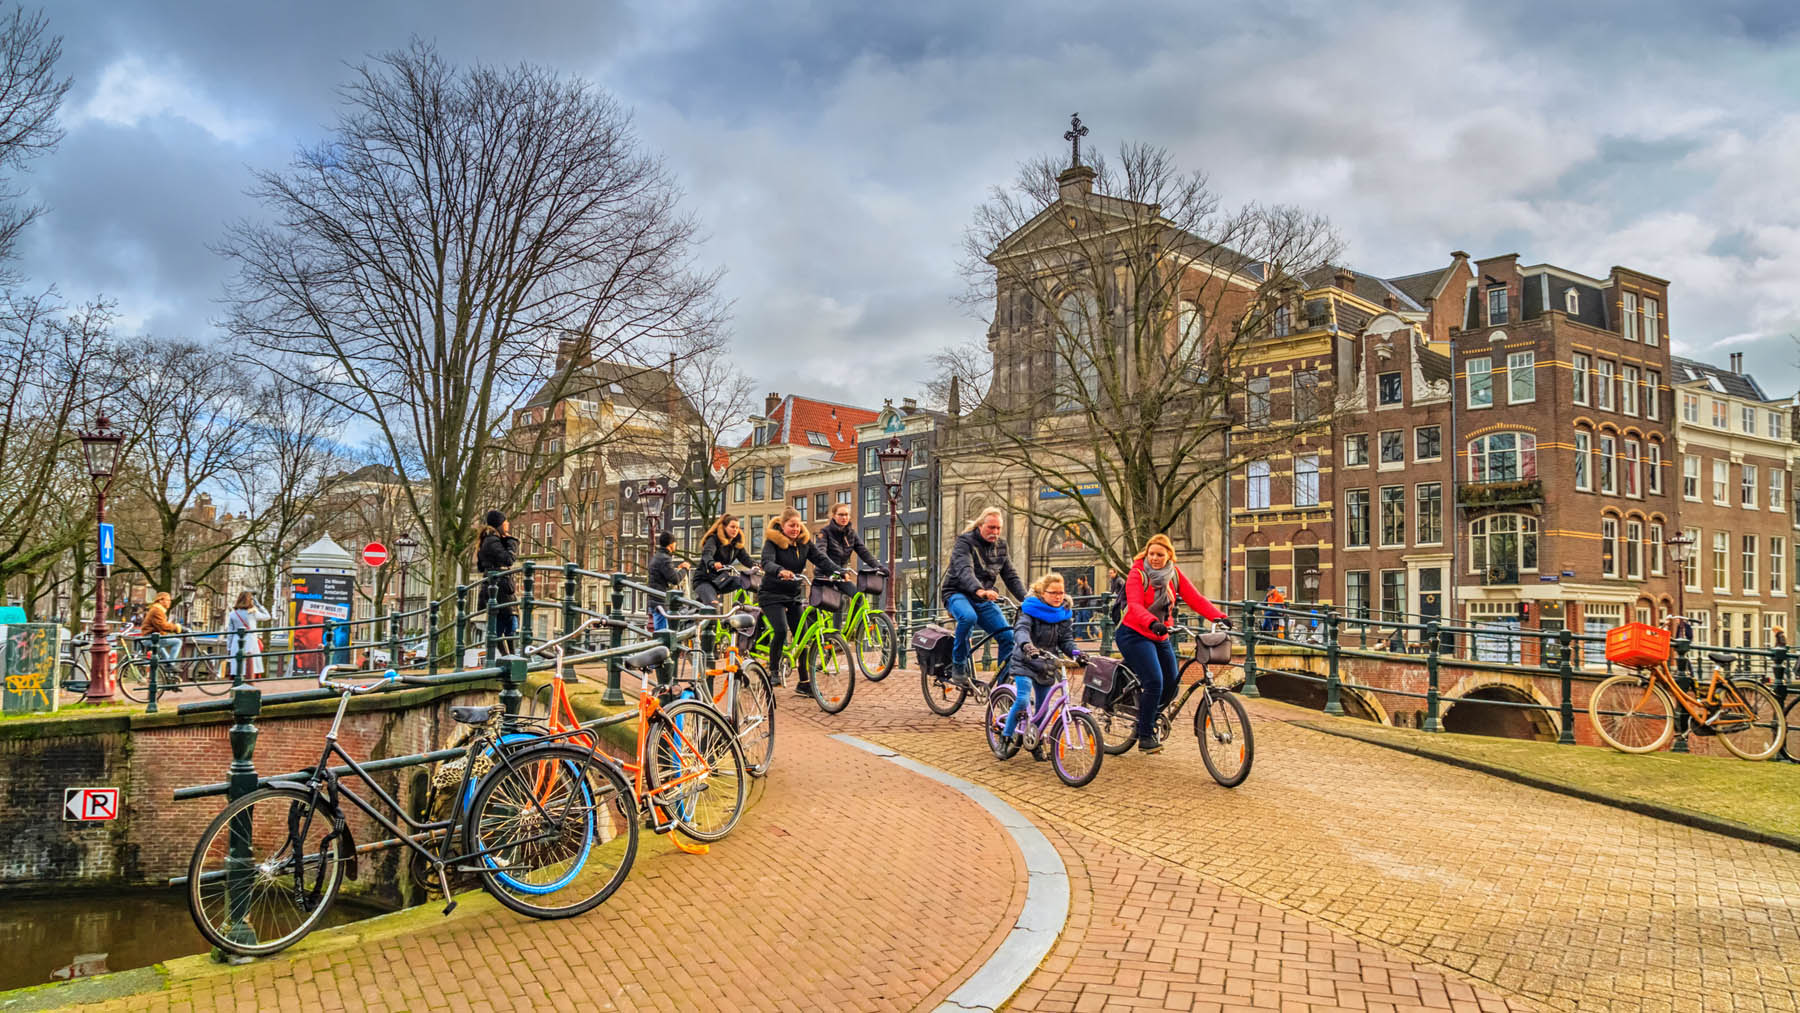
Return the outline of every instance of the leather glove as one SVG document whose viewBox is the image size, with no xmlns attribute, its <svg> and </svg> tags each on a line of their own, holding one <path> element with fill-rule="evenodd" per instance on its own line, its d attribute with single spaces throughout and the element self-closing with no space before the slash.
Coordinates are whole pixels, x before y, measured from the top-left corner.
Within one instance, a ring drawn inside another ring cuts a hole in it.
<svg viewBox="0 0 1800 1013">
<path fill-rule="evenodd" d="M 1149 625 L 1150 632 L 1158 637 L 1167 636 L 1168 632 L 1168 627 L 1162 622 L 1158 620 L 1152 620 Z"/>
<path fill-rule="evenodd" d="M 1075 663 L 1084 665 L 1088 662 L 1088 658 L 1083 652 L 1077 651 L 1070 657 Z"/>
</svg>

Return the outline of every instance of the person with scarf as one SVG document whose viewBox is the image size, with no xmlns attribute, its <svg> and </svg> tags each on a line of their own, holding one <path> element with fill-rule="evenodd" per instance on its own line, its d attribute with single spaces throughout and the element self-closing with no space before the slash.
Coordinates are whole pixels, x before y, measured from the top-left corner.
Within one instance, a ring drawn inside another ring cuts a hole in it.
<svg viewBox="0 0 1800 1013">
<path fill-rule="evenodd" d="M 1086 659 L 1075 645 L 1072 615 L 1063 577 L 1053 572 L 1041 577 L 1030 586 L 1030 594 L 1023 599 L 1013 633 L 1017 647 L 1011 657 L 1008 672 L 1015 685 L 1014 701 L 1002 729 L 1002 738 L 1023 739 L 1018 726 L 1031 707 L 1039 706 L 1062 675 L 1053 656 L 1056 652 L 1080 663 Z"/>
<path fill-rule="evenodd" d="M 1226 621 L 1225 614 L 1196 590 L 1177 567 L 1173 545 L 1165 534 L 1154 534 L 1136 557 L 1125 582 L 1125 612 L 1115 638 L 1121 657 L 1141 684 L 1138 701 L 1137 732 L 1140 751 L 1147 753 L 1159 752 L 1163 745 L 1155 734 L 1156 717 L 1178 690 L 1178 661 L 1168 636 L 1177 596 L 1204 619 Z"/>
<path fill-rule="evenodd" d="M 709 606 L 717 602 L 719 598 L 741 588 L 741 580 L 729 567 L 734 563 L 750 569 L 756 562 L 747 551 L 745 534 L 738 518 L 730 514 L 722 514 L 708 529 L 703 537 L 694 582 L 694 596 Z"/>
</svg>

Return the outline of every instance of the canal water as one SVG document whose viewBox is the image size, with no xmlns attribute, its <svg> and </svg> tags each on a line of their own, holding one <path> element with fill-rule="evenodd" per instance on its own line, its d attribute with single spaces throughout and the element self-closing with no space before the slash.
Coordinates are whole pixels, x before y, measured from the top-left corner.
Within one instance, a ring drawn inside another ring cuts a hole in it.
<svg viewBox="0 0 1800 1013">
<path fill-rule="evenodd" d="M 103 966 L 89 961 L 76 972 L 96 973 L 144 967 L 175 957 L 206 952 L 208 946 L 192 923 L 183 892 L 174 890 L 128 890 L 108 892 L 71 891 L 39 896 L 0 896 L 0 991 L 54 981 L 53 971 L 69 969 L 86 955 L 106 954 Z M 367 917 L 380 912 L 346 904 L 340 899 L 326 915 L 325 925 L 337 925 Z"/>
</svg>

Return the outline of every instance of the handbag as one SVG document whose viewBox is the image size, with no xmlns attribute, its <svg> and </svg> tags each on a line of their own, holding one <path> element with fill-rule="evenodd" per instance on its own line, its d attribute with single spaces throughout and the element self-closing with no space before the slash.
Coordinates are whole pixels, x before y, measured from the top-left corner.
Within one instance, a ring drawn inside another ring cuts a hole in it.
<svg viewBox="0 0 1800 1013">
<path fill-rule="evenodd" d="M 914 650 L 917 666 L 924 675 L 938 675 L 948 668 L 952 659 L 954 644 L 954 630 L 937 624 L 931 624 L 920 628 L 913 633 L 911 643 Z"/>
<path fill-rule="evenodd" d="M 1117 689 L 1117 671 L 1122 662 L 1117 659 L 1102 657 L 1091 657 L 1085 666 L 1083 678 L 1083 701 L 1086 706 L 1103 708 L 1109 706 Z"/>
<path fill-rule="evenodd" d="M 1205 665 L 1230 665 L 1233 659 L 1233 649 L 1230 634 L 1224 631 L 1210 631 L 1198 634 L 1196 641 L 1195 658 Z"/>
</svg>

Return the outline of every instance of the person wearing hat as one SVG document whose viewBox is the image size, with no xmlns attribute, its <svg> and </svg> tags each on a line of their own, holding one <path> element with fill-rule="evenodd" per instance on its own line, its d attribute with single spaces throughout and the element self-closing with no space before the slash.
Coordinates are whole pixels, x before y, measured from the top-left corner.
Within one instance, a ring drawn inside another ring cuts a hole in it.
<svg viewBox="0 0 1800 1013">
<path fill-rule="evenodd" d="M 1155 733 L 1156 718 L 1178 691 L 1179 662 L 1169 639 L 1169 629 L 1177 596 L 1204 619 L 1226 622 L 1226 614 L 1196 590 L 1177 567 L 1173 545 L 1165 534 L 1153 534 L 1142 551 L 1136 557 L 1126 580 L 1126 607 L 1122 623 L 1115 636 L 1120 655 L 1141 684 L 1138 701 L 1137 734 L 1140 751 L 1153 754 L 1163 748 Z"/>
<path fill-rule="evenodd" d="M 515 564 L 518 543 L 516 537 L 510 535 L 508 520 L 502 511 L 494 509 L 487 512 L 480 535 L 475 563 L 477 571 L 485 575 L 493 571 L 510 570 Z M 516 599 L 511 575 L 500 574 L 492 577 L 484 577 L 481 605 L 494 614 L 502 652 L 510 652 L 512 639 L 516 634 L 516 615 L 511 605 Z"/>
</svg>

